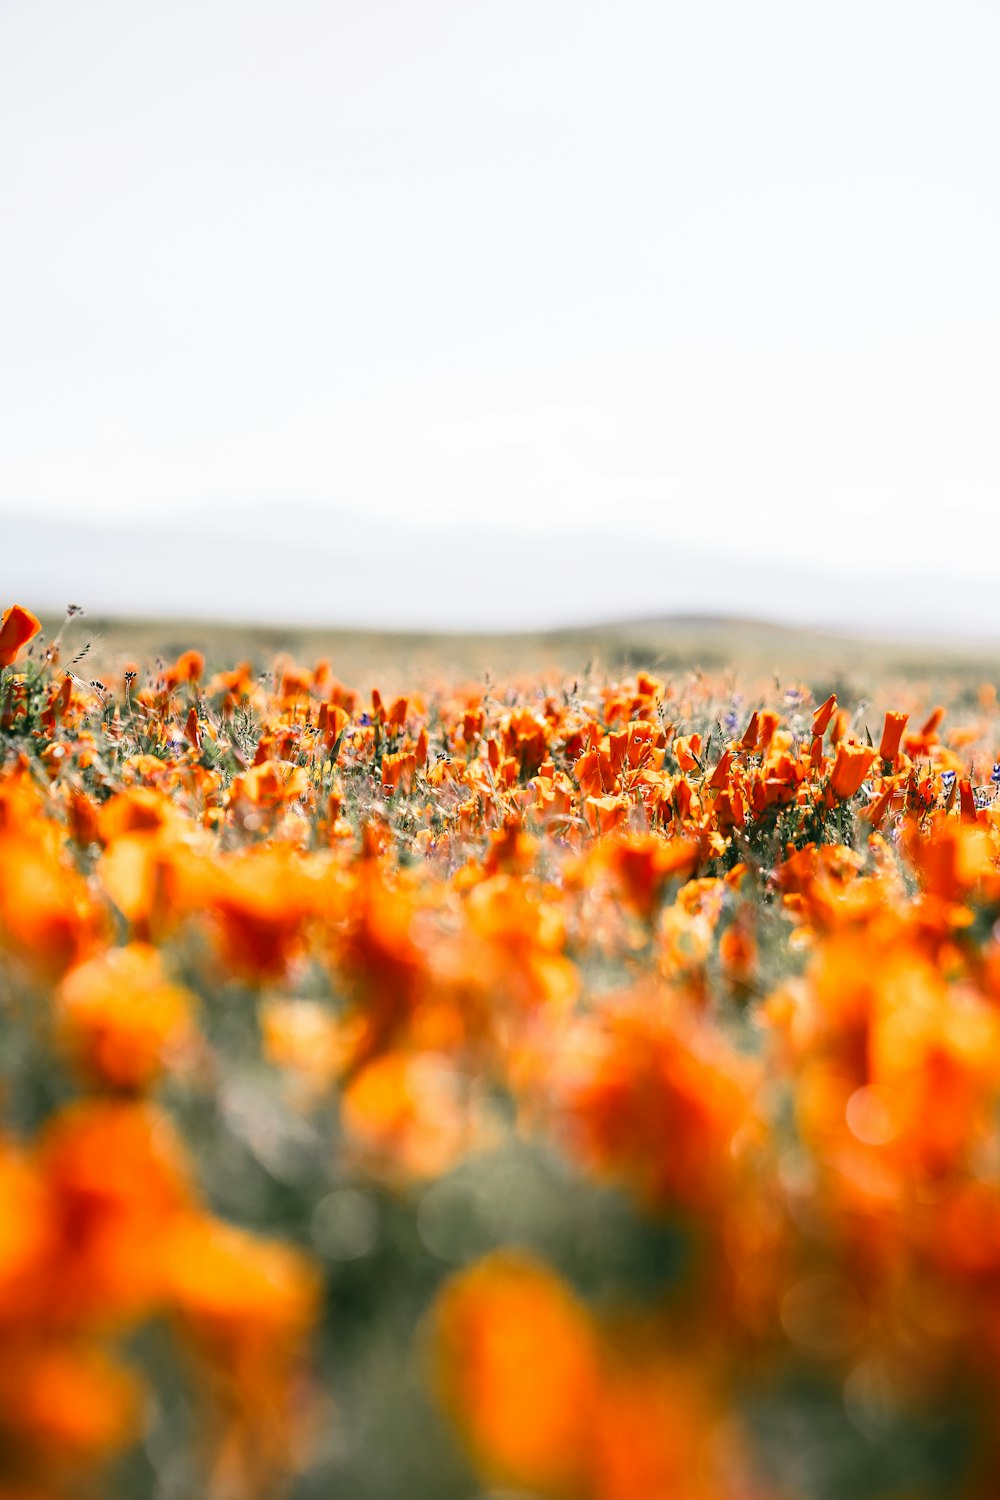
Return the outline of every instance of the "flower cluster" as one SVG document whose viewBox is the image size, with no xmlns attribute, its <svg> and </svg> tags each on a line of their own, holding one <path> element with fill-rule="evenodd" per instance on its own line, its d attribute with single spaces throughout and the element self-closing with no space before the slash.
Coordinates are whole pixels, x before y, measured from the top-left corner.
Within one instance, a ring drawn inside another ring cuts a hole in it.
<svg viewBox="0 0 1000 1500">
<path fill-rule="evenodd" d="M 787 1459 L 813 1414 L 877 1495 L 992 1497 L 1000 1486 L 1000 1449 L 991 1415 L 1000 1384 L 1000 839 L 995 696 L 984 690 L 972 721 L 948 733 L 944 708 L 890 710 L 873 725 L 836 701 L 744 685 L 744 698 L 699 675 L 383 694 L 346 688 L 327 663 L 209 671 L 200 653 L 86 682 L 40 641 L 32 614 L 13 605 L 0 626 L 0 1109 L 1 1493 L 65 1500 L 82 1492 L 267 1496 L 333 1479 L 368 1495 L 396 1494 L 413 1455 L 362 1484 L 350 1468 L 351 1422 L 377 1447 L 372 1413 L 385 1394 L 359 1373 L 383 1343 L 422 1375 L 406 1399 L 446 1414 L 427 1495 L 469 1495 L 472 1478 L 559 1500 L 761 1500 L 849 1493 L 857 1473 Z"/>
</svg>

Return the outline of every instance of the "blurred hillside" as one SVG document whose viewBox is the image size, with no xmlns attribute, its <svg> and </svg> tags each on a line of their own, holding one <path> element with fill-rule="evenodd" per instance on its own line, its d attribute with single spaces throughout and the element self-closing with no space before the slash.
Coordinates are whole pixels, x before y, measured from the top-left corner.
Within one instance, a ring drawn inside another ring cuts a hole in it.
<svg viewBox="0 0 1000 1500">
<path fill-rule="evenodd" d="M 668 677 L 689 671 L 732 672 L 744 679 L 775 675 L 784 683 L 801 680 L 814 688 L 832 684 L 860 696 L 881 696 L 887 681 L 903 678 L 933 690 L 936 683 L 960 679 L 970 688 L 1000 677 L 1000 653 L 993 644 L 974 641 L 891 641 L 798 629 L 762 621 L 686 615 L 528 633 L 459 633 L 351 630 L 328 628 L 220 623 L 216 621 L 132 619 L 87 615 L 70 623 L 63 660 L 89 640 L 90 646 L 81 674 L 112 672 L 126 659 L 150 666 L 158 658 L 169 660 L 191 646 L 203 651 L 212 667 L 249 659 L 258 670 L 267 670 L 281 653 L 307 665 L 326 657 L 341 680 L 362 688 L 377 682 L 388 688 L 425 685 L 435 680 L 536 677 L 558 680 L 596 670 L 612 675 L 642 667 Z M 61 621 L 45 617 L 46 636 L 52 636 Z"/>
</svg>

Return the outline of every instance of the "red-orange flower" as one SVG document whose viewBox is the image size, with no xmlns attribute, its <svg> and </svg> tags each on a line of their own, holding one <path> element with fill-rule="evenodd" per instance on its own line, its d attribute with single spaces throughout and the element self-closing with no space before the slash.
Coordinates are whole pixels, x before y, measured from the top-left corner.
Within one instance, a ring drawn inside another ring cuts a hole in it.
<svg viewBox="0 0 1000 1500">
<path fill-rule="evenodd" d="M 831 790 L 838 799 L 845 800 L 857 793 L 870 768 L 875 756 L 875 751 L 862 745 L 848 741 L 841 741 L 837 746 L 836 758 L 830 781 Z"/>
<path fill-rule="evenodd" d="M 154 1081 L 166 1060 L 190 1037 L 190 995 L 167 979 L 157 949 L 136 942 L 91 959 L 71 969 L 57 991 L 57 1011 L 60 1034 L 68 1050 L 85 1076 L 124 1090 L 142 1089 Z"/>
<path fill-rule="evenodd" d="M 812 732 L 814 736 L 823 737 L 837 708 L 836 694 L 831 694 L 824 703 L 817 708 L 813 715 Z"/>
<path fill-rule="evenodd" d="M 895 760 L 898 754 L 901 737 L 909 716 L 907 713 L 892 711 L 886 712 L 884 727 L 879 749 L 879 755 L 885 760 Z"/>
<path fill-rule="evenodd" d="M 578 1493 L 586 1473 L 588 1436 L 594 1419 L 598 1377 L 596 1342 L 586 1313 L 555 1275 L 522 1255 L 495 1255 L 450 1282 L 435 1308 L 434 1341 L 439 1388 L 444 1404 L 465 1434 L 474 1457 L 486 1472 L 504 1482 L 559 1493 Z"/>
<path fill-rule="evenodd" d="M 4 611 L 0 625 L 0 667 L 9 666 L 15 661 L 21 648 L 41 630 L 41 623 L 33 613 L 20 605 L 14 604 Z"/>
</svg>

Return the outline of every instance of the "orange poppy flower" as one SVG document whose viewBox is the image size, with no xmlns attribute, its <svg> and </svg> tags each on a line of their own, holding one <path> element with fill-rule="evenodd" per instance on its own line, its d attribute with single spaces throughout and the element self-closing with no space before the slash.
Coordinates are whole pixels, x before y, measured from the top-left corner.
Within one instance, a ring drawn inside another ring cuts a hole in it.
<svg viewBox="0 0 1000 1500">
<path fill-rule="evenodd" d="M 58 1028 L 62 1041 L 84 1075 L 124 1090 L 143 1089 L 154 1081 L 164 1065 L 191 1038 L 190 994 L 167 980 L 157 949 L 134 942 L 71 968 L 57 991 Z"/>
<path fill-rule="evenodd" d="M 50 1344 L 40 1340 L 34 1346 L 8 1349 L 0 1379 L 3 1425 L 9 1435 L 36 1448 L 53 1477 L 105 1461 L 134 1438 L 141 1426 L 142 1392 L 140 1383 L 129 1370 L 111 1361 L 100 1349 L 87 1344 Z"/>
<path fill-rule="evenodd" d="M 686 773 L 698 769 L 698 761 L 702 748 L 702 737 L 698 732 L 688 736 L 678 736 L 673 743 L 673 751 L 678 764 L 681 770 Z"/>
<path fill-rule="evenodd" d="M 875 757 L 875 752 L 862 745 L 842 740 L 837 746 L 836 758 L 830 781 L 830 786 L 834 796 L 841 800 L 845 800 L 857 793 L 868 772 Z"/>
<path fill-rule="evenodd" d="M 837 708 L 836 694 L 831 694 L 824 703 L 817 708 L 813 716 L 812 727 L 812 734 L 819 737 L 823 736 L 832 719 Z"/>
<path fill-rule="evenodd" d="M 20 605 L 14 604 L 4 611 L 0 625 L 0 667 L 9 666 L 15 661 L 21 648 L 41 630 L 41 623 L 33 613 Z"/>
<path fill-rule="evenodd" d="M 760 730 L 760 717 L 758 712 L 754 711 L 742 738 L 739 743 L 739 750 L 748 752 L 756 749 Z"/>
<path fill-rule="evenodd" d="M 886 713 L 884 727 L 879 749 L 880 757 L 887 760 L 894 761 L 898 755 L 901 737 L 909 716 L 907 713 L 891 711 Z"/>
<path fill-rule="evenodd" d="M 596 1412 L 598 1369 L 596 1341 L 584 1309 L 555 1275 L 524 1255 L 497 1254 L 451 1280 L 440 1297 L 434 1313 L 433 1340 L 438 1389 L 444 1405 L 463 1431 L 475 1459 L 486 1473 L 502 1482 L 558 1494 L 579 1493 L 586 1476 L 588 1437 Z"/>
</svg>

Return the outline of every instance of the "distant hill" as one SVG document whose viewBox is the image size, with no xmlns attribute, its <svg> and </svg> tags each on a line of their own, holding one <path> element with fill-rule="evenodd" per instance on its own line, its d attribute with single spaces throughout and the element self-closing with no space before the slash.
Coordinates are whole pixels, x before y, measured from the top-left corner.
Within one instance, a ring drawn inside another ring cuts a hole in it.
<svg viewBox="0 0 1000 1500">
<path fill-rule="evenodd" d="M 483 632 L 379 631 L 190 620 L 109 617 L 89 614 L 71 624 L 66 640 L 69 650 L 91 641 L 88 672 L 111 671 L 128 658 L 151 664 L 158 656 L 168 660 L 190 646 L 202 649 L 214 666 L 249 658 L 260 671 L 268 669 L 280 653 L 309 664 L 325 656 L 341 679 L 358 686 L 413 687 L 441 677 L 479 681 L 543 675 L 554 684 L 595 669 L 614 675 L 645 667 L 671 679 L 701 669 L 714 674 L 731 670 L 745 679 L 775 674 L 785 682 L 802 681 L 825 692 L 834 686 L 853 695 L 880 699 L 887 681 L 901 677 L 921 682 L 932 692 L 935 681 L 960 677 L 973 684 L 1000 680 L 1000 654 L 984 645 L 889 641 L 794 628 L 767 621 L 686 615 L 532 632 Z M 58 617 L 46 614 L 43 622 L 49 634 L 59 626 Z"/>
</svg>

